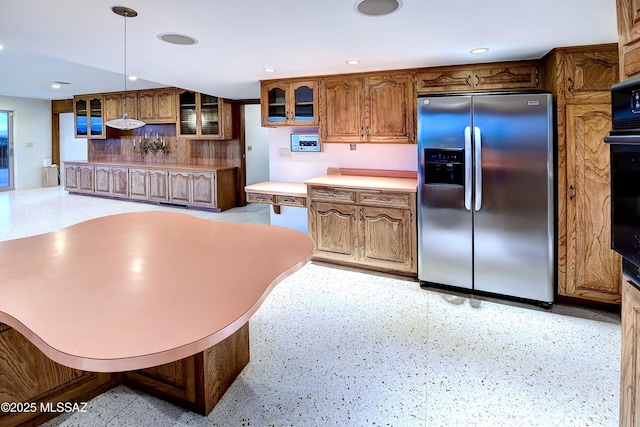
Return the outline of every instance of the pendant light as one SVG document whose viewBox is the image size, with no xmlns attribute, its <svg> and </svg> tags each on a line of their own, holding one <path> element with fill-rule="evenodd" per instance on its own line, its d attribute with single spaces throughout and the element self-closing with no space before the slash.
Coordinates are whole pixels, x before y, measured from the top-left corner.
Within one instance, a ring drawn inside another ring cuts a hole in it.
<svg viewBox="0 0 640 427">
<path fill-rule="evenodd" d="M 136 119 L 129 118 L 126 109 L 127 75 L 127 69 L 126 65 L 127 57 L 127 39 L 126 24 L 127 18 L 137 17 L 137 12 L 132 9 L 120 6 L 116 6 L 111 9 L 116 14 L 124 17 L 124 84 L 123 107 L 123 115 L 121 118 L 108 121 L 104 124 L 109 127 L 121 130 L 130 130 L 145 126 L 145 123 Z"/>
</svg>

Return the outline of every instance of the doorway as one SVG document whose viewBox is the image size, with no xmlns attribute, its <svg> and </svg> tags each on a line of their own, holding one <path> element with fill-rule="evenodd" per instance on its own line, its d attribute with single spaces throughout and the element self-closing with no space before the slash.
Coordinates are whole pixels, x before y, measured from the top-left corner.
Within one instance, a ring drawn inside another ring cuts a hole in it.
<svg viewBox="0 0 640 427">
<path fill-rule="evenodd" d="M 14 190 L 13 162 L 13 112 L 0 110 L 0 191 L 9 190 Z"/>
</svg>

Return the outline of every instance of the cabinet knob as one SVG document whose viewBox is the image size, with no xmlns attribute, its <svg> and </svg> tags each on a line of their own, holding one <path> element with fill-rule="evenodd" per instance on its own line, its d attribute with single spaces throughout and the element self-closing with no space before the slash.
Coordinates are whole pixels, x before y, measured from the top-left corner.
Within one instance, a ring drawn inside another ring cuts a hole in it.
<svg viewBox="0 0 640 427">
<path fill-rule="evenodd" d="M 575 86 L 575 84 L 574 80 L 570 77 L 567 78 L 567 79 L 570 85 L 569 84 L 568 89 L 567 87 L 568 92 L 572 92 Z"/>
<path fill-rule="evenodd" d="M 570 200 L 573 200 L 576 196 L 576 188 L 572 185 L 569 187 L 570 191 L 570 197 L 569 195 Z"/>
</svg>

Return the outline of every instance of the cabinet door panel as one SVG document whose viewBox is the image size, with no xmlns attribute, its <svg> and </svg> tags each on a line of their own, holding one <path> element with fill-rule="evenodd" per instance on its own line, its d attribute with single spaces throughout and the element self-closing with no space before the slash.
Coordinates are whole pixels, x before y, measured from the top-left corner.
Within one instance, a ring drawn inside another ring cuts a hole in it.
<svg viewBox="0 0 640 427">
<path fill-rule="evenodd" d="M 363 140 L 364 134 L 363 111 L 364 106 L 363 83 L 362 78 L 340 78 L 338 79 L 328 79 L 324 81 L 321 92 L 323 97 L 321 104 L 320 136 L 323 142 L 358 142 Z"/>
<path fill-rule="evenodd" d="M 192 203 L 200 205 L 210 206 L 214 206 L 214 176 L 210 173 L 192 173 Z"/>
<path fill-rule="evenodd" d="M 483 68 L 474 70 L 473 75 L 473 81 L 474 89 L 482 91 L 495 90 L 524 89 L 534 89 L 539 87 L 538 68 L 534 65 L 514 65 L 514 66 Z"/>
<path fill-rule="evenodd" d="M 610 91 L 611 85 L 618 82 L 619 78 L 618 67 L 618 55 L 617 50 L 613 49 L 607 50 L 602 49 L 597 52 L 575 52 L 564 54 L 565 90 L 565 99 L 592 99 L 597 98 L 604 102 L 610 102 Z"/>
<path fill-rule="evenodd" d="M 149 188 L 148 177 L 148 171 L 144 169 L 132 169 L 129 171 L 130 177 L 130 197 L 136 199 L 148 199 Z"/>
<path fill-rule="evenodd" d="M 75 165 L 69 165 L 65 167 L 65 189 L 68 191 L 78 191 L 78 167 Z"/>
<path fill-rule="evenodd" d="M 438 70 L 422 72 L 417 75 L 417 92 L 420 94 L 440 93 L 463 92 L 467 92 L 472 90 L 471 74 L 469 70 L 461 70 Z"/>
<path fill-rule="evenodd" d="M 182 172 L 172 171 L 169 176 L 170 178 L 170 201 L 188 204 L 191 200 L 190 183 L 190 174 L 187 172 Z"/>
<path fill-rule="evenodd" d="M 110 168 L 106 167 L 95 167 L 95 192 L 98 194 L 104 194 L 108 195 L 111 191 L 110 178 Z"/>
<path fill-rule="evenodd" d="M 367 79 L 368 117 L 365 134 L 371 142 L 399 143 L 408 143 L 413 142 L 413 107 L 414 101 L 411 76 L 407 75 L 395 76 L 371 77 Z"/>
<path fill-rule="evenodd" d="M 360 260 L 381 268 L 400 269 L 410 271 L 413 265 L 411 246 L 412 242 L 410 228 L 412 224 L 409 210 L 404 210 L 367 207 L 360 207 L 360 220 L 362 225 L 361 236 L 362 240 L 361 247 Z"/>
<path fill-rule="evenodd" d="M 310 207 L 309 218 L 310 224 L 309 229 L 315 244 L 315 257 L 339 261 L 355 261 L 357 258 L 356 252 L 357 246 L 356 206 L 313 202 Z"/>
<path fill-rule="evenodd" d="M 150 200 L 164 201 L 168 201 L 168 177 L 167 171 L 157 170 L 149 170 L 149 186 L 148 195 Z"/>
<path fill-rule="evenodd" d="M 567 185 L 570 191 L 567 195 L 567 249 L 568 255 L 566 289 L 558 289 L 561 294 L 606 302 L 620 303 L 621 263 L 619 255 L 610 249 L 610 181 L 609 150 L 603 139 L 611 129 L 610 106 L 605 104 L 592 105 L 567 105 L 566 110 L 567 164 Z"/>
<path fill-rule="evenodd" d="M 112 186 L 111 190 L 113 196 L 114 195 L 125 197 L 129 196 L 128 195 L 128 169 L 124 168 L 113 168 L 111 178 Z"/>
<path fill-rule="evenodd" d="M 94 193 L 94 170 L 93 166 L 79 166 L 79 185 L 78 187 L 80 191 L 88 193 Z"/>
</svg>

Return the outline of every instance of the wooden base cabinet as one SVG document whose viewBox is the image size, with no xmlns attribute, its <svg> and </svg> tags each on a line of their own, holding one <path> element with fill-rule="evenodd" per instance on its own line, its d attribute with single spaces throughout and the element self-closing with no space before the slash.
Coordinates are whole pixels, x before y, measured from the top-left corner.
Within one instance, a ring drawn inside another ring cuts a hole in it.
<svg viewBox="0 0 640 427">
<path fill-rule="evenodd" d="M 414 276 L 417 272 L 416 253 L 415 193 L 398 193 L 369 190 L 354 190 L 313 186 L 308 188 L 309 211 L 308 224 L 309 233 L 315 245 L 314 259 L 342 264 L 365 267 L 369 269 Z"/>
<path fill-rule="evenodd" d="M 131 200 L 177 204 L 182 206 L 220 211 L 235 207 L 236 181 L 236 168 L 228 167 L 214 167 L 210 168 L 185 165 L 179 166 L 137 166 L 99 163 L 67 162 L 65 166 L 65 189 L 71 193 L 83 193 Z"/>
<path fill-rule="evenodd" d="M 640 424 L 640 372 L 637 365 L 640 360 L 640 290 L 625 280 L 622 285 L 621 354 L 621 365 L 620 376 L 621 380 L 620 399 L 620 416 L 619 425 L 623 427 L 634 427 Z"/>
<path fill-rule="evenodd" d="M 34 345 L 13 329 L 0 323 L 0 394 L 0 403 L 12 403 L 24 405 L 34 405 L 26 410 L 0 411 L 0 426 L 26 426 L 37 425 L 58 415 L 55 409 L 58 402 L 78 403 L 79 407 L 85 402 L 118 384 L 117 376 L 107 373 L 94 373 L 68 368 L 50 360 Z"/>
</svg>

